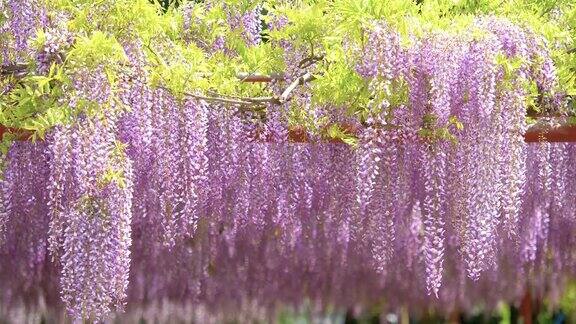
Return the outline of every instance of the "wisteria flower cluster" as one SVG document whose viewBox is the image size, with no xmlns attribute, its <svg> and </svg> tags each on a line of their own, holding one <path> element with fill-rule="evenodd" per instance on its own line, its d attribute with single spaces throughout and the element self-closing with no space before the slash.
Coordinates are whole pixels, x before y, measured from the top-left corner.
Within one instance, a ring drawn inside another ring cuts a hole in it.
<svg viewBox="0 0 576 324">
<path fill-rule="evenodd" d="M 65 59 L 65 55 L 74 41 L 73 35 L 69 32 L 65 30 L 51 30 L 44 33 L 45 38 L 44 43 L 40 49 L 36 51 L 35 58 L 37 65 L 38 74 L 47 74 L 49 71 L 52 64 L 62 64 Z"/>
</svg>

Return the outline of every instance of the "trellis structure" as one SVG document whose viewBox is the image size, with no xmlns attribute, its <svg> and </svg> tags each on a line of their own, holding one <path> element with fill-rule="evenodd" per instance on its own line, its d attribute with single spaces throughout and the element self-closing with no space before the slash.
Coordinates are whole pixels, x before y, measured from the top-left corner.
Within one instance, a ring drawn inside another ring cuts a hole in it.
<svg viewBox="0 0 576 324">
<path fill-rule="evenodd" d="M 542 142 L 552 142 L 556 143 L 567 142 L 576 142 L 576 125 L 566 121 L 566 117 L 556 116 L 558 115 L 544 116 L 533 114 L 529 114 L 528 116 L 537 120 L 541 119 L 546 119 L 547 123 L 542 125 L 537 123 L 529 128 L 524 135 L 524 138 L 527 143 Z M 285 80 L 283 74 L 264 75 L 260 74 L 241 73 L 237 77 L 240 82 L 255 83 L 269 83 L 274 81 L 281 82 Z M 255 103 L 278 102 L 285 101 L 290 94 L 298 84 L 310 81 L 312 75 L 308 75 L 298 79 L 287 88 L 283 98 L 275 98 L 271 97 L 261 98 L 246 98 L 250 101 L 243 102 L 251 104 Z M 0 67 L 0 75 L 9 76 L 23 76 L 29 67 L 25 64 L 16 64 L 14 65 Z M 305 130 L 300 128 L 293 128 L 289 130 L 289 141 L 304 143 L 309 141 L 309 137 Z M 21 140 L 25 140 L 29 138 L 29 132 L 0 125 L 0 139 L 8 132 L 13 133 Z M 234 104 L 242 104 L 242 102 L 237 100 L 215 97 L 195 96 L 196 98 Z M 352 133 L 356 133 L 360 130 L 351 125 L 339 125 L 344 129 Z"/>
<path fill-rule="evenodd" d="M 563 280 L 576 271 L 576 258 L 567 247 L 576 244 L 576 169 L 576 144 L 554 143 L 575 141 L 574 128 L 565 116 L 544 116 L 568 111 L 570 88 L 555 46 L 552 53 L 540 29 L 524 26 L 514 10 L 495 15 L 461 16 L 450 6 L 433 11 L 451 27 L 439 22 L 429 32 L 428 2 L 406 7 L 409 1 L 301 1 L 267 9 L 244 1 L 214 1 L 192 4 L 160 14 L 145 0 L 88 1 L 45 1 L 50 11 L 45 20 L 33 21 L 17 6 L 39 2 L 9 0 L 8 18 L 15 18 L 0 33 L 0 43 L 10 55 L 4 62 L 31 62 L 1 67 L 3 108 L 6 127 L 1 127 L 4 176 L 0 183 L 0 233 L 6 237 L 0 250 L 1 301 L 50 293 L 75 319 L 100 318 L 122 306 L 170 298 L 236 315 L 249 302 L 273 314 L 281 303 L 298 305 L 307 297 L 315 306 L 351 309 L 360 303 L 370 306 L 385 298 L 391 308 L 436 309 L 450 315 L 480 301 L 519 301 L 529 289 L 562 289 Z M 263 14 L 269 28 L 262 34 L 260 27 Z M 527 115 L 527 111 L 541 111 L 542 116 Z M 265 83 L 249 87 L 241 82 Z M 9 273 L 23 274 L 14 281 Z M 411 27 L 423 28 L 412 35 Z"/>
</svg>

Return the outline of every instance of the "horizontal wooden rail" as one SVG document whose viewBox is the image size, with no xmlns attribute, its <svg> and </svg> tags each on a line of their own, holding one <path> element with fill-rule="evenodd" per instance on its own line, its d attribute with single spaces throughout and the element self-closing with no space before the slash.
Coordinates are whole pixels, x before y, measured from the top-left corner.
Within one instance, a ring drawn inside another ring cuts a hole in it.
<svg viewBox="0 0 576 324">
<path fill-rule="evenodd" d="M 553 126 L 544 126 L 536 125 L 529 128 L 524 135 L 524 139 L 526 143 L 547 142 L 576 142 L 576 125 L 568 124 L 560 124 L 562 125 L 551 127 Z M 305 143 L 310 141 L 310 137 L 306 131 L 302 128 L 293 128 L 289 130 L 289 140 L 292 142 Z M 342 127 L 349 133 L 356 133 L 359 131 L 349 127 Z M 338 140 L 330 139 L 326 140 L 330 142 L 338 142 Z"/>
<path fill-rule="evenodd" d="M 524 135 L 525 142 L 529 143 L 542 142 L 576 142 L 576 125 L 568 124 L 562 124 L 558 126 L 541 126 L 539 125 L 531 126 Z M 301 143 L 307 143 L 311 141 L 311 137 L 307 131 L 301 127 L 292 127 L 288 133 L 288 138 L 290 142 Z M 6 134 L 9 133 L 16 135 L 16 139 L 25 141 L 30 139 L 31 135 L 30 131 L 7 127 L 0 125 L 0 139 Z M 348 125 L 343 125 L 342 128 L 348 133 L 354 134 L 359 132 L 358 128 Z M 338 143 L 342 141 L 325 137 L 321 140 L 325 142 Z"/>
<path fill-rule="evenodd" d="M 576 142 L 576 125 L 572 124 L 562 124 L 558 126 L 546 126 L 534 125 L 528 129 L 524 136 L 526 142 L 569 142 Z"/>
</svg>

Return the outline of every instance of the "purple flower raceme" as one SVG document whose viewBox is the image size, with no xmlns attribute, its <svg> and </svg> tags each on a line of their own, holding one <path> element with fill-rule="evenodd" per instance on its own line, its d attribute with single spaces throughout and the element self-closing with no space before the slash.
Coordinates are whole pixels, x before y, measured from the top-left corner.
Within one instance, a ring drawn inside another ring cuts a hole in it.
<svg viewBox="0 0 576 324">
<path fill-rule="evenodd" d="M 445 174 L 445 153 L 442 152 L 442 148 L 425 145 L 424 144 L 420 151 L 422 159 L 422 184 L 424 189 L 422 193 L 422 212 L 424 236 L 424 247 L 426 271 L 426 286 L 429 293 L 433 293 L 437 298 L 442 282 L 444 264 L 445 240 L 445 194 L 444 190 Z"/>
<path fill-rule="evenodd" d="M 72 34 L 66 30 L 51 29 L 44 32 L 45 38 L 46 36 L 45 42 L 42 47 L 35 52 L 36 68 L 38 74 L 47 74 L 53 64 L 61 64 L 64 62 L 66 55 L 66 51 L 70 48 L 73 43 L 74 39 Z"/>
<path fill-rule="evenodd" d="M 74 182 L 69 187 L 71 199 L 60 213 L 63 229 L 61 248 L 63 252 L 61 257 L 62 269 L 62 297 L 71 315 L 77 318 L 101 318 L 110 312 L 112 305 L 120 309 L 125 301 L 130 261 L 132 198 L 132 175 L 131 162 L 125 155 L 120 144 L 114 142 L 113 130 L 99 121 L 87 119 L 73 126 L 69 138 L 73 162 L 70 168 L 72 175 L 65 180 Z"/>
<path fill-rule="evenodd" d="M 9 32 L 11 32 L 14 38 L 14 50 L 21 52 L 28 51 L 29 41 L 34 35 L 41 22 L 39 19 L 42 15 L 42 8 L 39 1 L 33 0 L 7 0 L 6 6 L 9 11 L 9 17 L 8 21 L 9 27 Z"/>
<path fill-rule="evenodd" d="M 260 5 L 257 5 L 256 7 L 246 12 L 241 18 L 241 23 L 244 30 L 243 35 L 248 45 L 258 45 L 262 39 L 260 34 L 262 29 L 261 15 L 262 9 Z"/>
<path fill-rule="evenodd" d="M 185 167 L 187 172 L 183 177 L 186 182 L 184 190 L 186 194 L 187 205 L 185 208 L 185 212 L 187 219 L 186 224 L 189 232 L 193 234 L 196 228 L 199 215 L 201 214 L 204 207 L 208 202 L 208 185 L 209 181 L 208 174 L 208 130 L 208 111 L 209 107 L 206 103 L 189 100 L 184 103 L 184 124 L 180 126 L 184 133 L 184 137 Z"/>
<path fill-rule="evenodd" d="M 49 251 L 54 256 L 58 255 L 61 244 L 62 233 L 64 229 L 64 220 L 62 214 L 70 201 L 72 186 L 72 180 L 71 173 L 74 161 L 71 155 L 71 143 L 70 139 L 71 131 L 70 127 L 63 126 L 55 128 L 50 139 L 49 150 L 52 154 L 50 166 L 50 181 L 47 186 L 49 197 L 48 205 L 50 222 L 49 233 Z"/>
</svg>

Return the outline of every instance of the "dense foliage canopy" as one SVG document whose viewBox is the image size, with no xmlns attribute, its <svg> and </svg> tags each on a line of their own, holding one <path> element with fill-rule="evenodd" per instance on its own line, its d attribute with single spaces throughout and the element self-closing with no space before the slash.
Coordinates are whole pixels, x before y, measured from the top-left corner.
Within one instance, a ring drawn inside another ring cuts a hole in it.
<svg viewBox="0 0 576 324">
<path fill-rule="evenodd" d="M 304 306 L 303 299 L 317 309 L 407 305 L 411 308 L 468 309 L 480 302 L 492 308 L 501 299 L 516 301 L 528 286 L 556 302 L 566 280 L 576 272 L 576 145 L 565 143 L 525 144 L 523 134 L 538 116 L 572 116 L 576 91 L 576 6 L 570 0 L 448 0 L 216 1 L 165 3 L 165 8 L 145 0 L 0 0 L 0 122 L 7 130 L 2 139 L 3 178 L 0 184 L 0 285 L 3 304 L 35 305 L 39 298 L 53 307 L 63 304 L 72 318 L 97 320 L 122 307 L 153 304 L 167 299 L 216 314 L 233 314 L 240 310 L 265 317 L 285 305 Z"/>
</svg>

